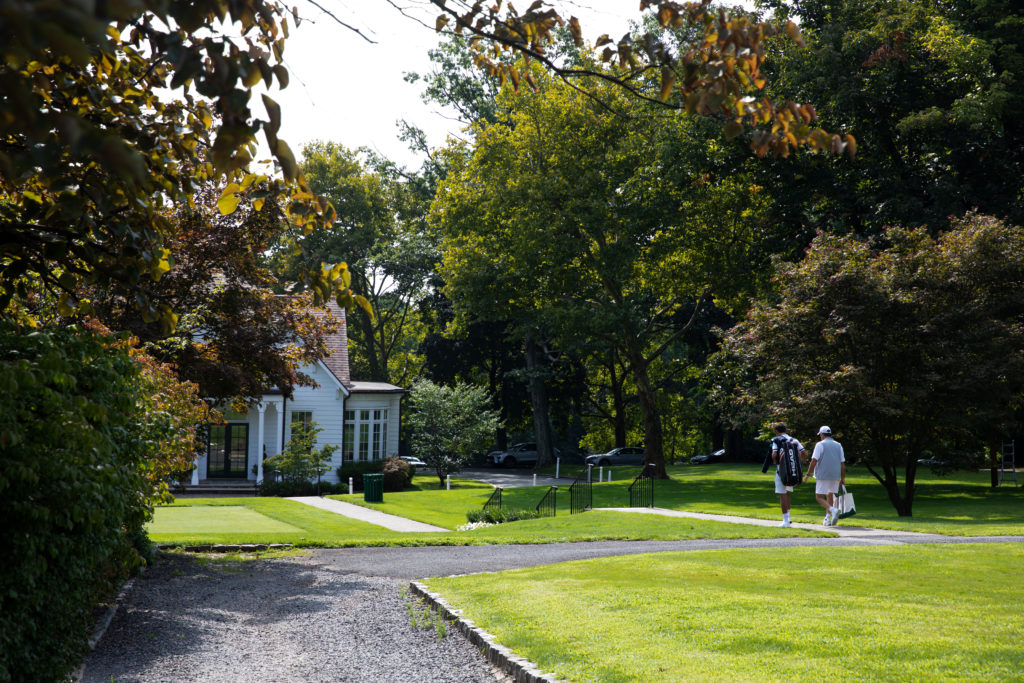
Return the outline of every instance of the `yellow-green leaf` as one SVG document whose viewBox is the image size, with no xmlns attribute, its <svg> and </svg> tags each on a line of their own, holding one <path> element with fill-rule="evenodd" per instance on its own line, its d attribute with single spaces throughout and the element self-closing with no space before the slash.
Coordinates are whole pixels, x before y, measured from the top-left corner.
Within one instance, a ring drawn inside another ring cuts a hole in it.
<svg viewBox="0 0 1024 683">
<path fill-rule="evenodd" d="M 217 204 L 219 212 L 223 215 L 229 215 L 235 211 L 239 203 L 239 197 L 233 193 L 222 195 Z"/>
</svg>

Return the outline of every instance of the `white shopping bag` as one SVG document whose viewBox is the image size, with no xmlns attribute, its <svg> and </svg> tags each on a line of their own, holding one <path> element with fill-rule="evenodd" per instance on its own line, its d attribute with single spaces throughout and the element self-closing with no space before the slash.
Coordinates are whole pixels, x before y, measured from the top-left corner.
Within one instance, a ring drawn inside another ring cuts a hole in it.
<svg viewBox="0 0 1024 683">
<path fill-rule="evenodd" d="M 853 516 L 856 512 L 853 495 L 847 491 L 844 484 L 841 494 L 836 495 L 836 506 L 839 512 L 835 519 L 842 519 Z"/>
</svg>

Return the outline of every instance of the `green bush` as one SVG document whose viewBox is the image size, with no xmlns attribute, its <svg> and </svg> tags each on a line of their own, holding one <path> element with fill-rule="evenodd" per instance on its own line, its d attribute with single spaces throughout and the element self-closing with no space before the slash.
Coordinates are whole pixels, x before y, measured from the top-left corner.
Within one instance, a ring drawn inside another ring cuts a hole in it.
<svg viewBox="0 0 1024 683">
<path fill-rule="evenodd" d="M 149 513 L 143 469 L 152 446 L 141 428 L 139 366 L 127 355 L 89 332 L 73 329 L 29 331 L 0 322 L 0 518 L 4 526 L 0 544 L 0 680 L 43 681 L 63 680 L 86 652 L 92 609 L 101 599 L 114 593 L 119 585 L 141 562 L 139 550 L 149 550 L 142 529 Z"/>
<path fill-rule="evenodd" d="M 366 461 L 364 462 L 350 462 L 339 467 L 336 471 L 340 481 L 345 487 L 345 493 L 348 492 L 347 486 L 349 477 L 353 477 L 353 483 L 354 491 L 359 492 L 363 490 L 362 475 L 366 473 L 380 473 L 382 469 L 382 461 Z"/>
<path fill-rule="evenodd" d="M 256 495 L 264 497 L 287 497 L 344 494 L 348 493 L 347 480 L 344 484 L 323 482 L 319 483 L 319 492 L 317 482 L 294 480 L 287 480 L 273 481 L 266 479 L 256 487 Z"/>
<path fill-rule="evenodd" d="M 382 469 L 383 477 L 383 486 L 385 492 L 399 492 L 404 490 L 411 484 L 413 476 L 413 468 L 406 461 L 396 457 L 385 459 Z"/>
<path fill-rule="evenodd" d="M 481 522 L 495 524 L 540 518 L 540 514 L 536 510 L 524 509 L 518 509 L 501 508 L 497 509 L 478 509 L 467 511 L 467 521 L 472 523 Z"/>
</svg>

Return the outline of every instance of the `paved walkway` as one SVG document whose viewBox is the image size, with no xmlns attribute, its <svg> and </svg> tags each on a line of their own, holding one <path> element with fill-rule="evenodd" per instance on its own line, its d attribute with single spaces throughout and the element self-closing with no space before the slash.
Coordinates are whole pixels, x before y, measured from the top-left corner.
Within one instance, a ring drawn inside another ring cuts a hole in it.
<svg viewBox="0 0 1024 683">
<path fill-rule="evenodd" d="M 891 545 L 912 541 L 941 542 L 945 537 L 935 534 L 860 527 L 848 519 L 835 526 L 826 527 L 819 524 L 793 523 L 792 528 L 835 533 L 841 538 L 855 538 L 881 545 Z M 598 510 L 653 514 L 674 517 L 680 517 L 722 522 L 773 527 L 779 527 L 779 521 L 727 515 L 689 512 L 654 507 L 652 508 L 594 508 Z"/>
<path fill-rule="evenodd" d="M 292 497 L 288 499 L 341 515 L 387 528 L 391 530 L 402 532 L 448 532 L 448 529 L 412 520 L 407 518 L 386 513 L 345 502 L 314 496 L 307 497 Z"/>
</svg>

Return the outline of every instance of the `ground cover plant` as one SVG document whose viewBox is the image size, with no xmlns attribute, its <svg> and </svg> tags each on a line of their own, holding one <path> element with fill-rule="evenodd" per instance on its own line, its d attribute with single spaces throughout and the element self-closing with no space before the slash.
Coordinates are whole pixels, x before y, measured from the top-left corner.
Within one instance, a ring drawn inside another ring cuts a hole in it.
<svg viewBox="0 0 1024 683">
<path fill-rule="evenodd" d="M 571 681 L 794 680 L 849 678 L 868 680 L 1017 680 L 1024 660 L 1024 598 L 1010 580 L 993 581 L 1024 561 L 1024 549 L 1018 544 L 960 544 L 875 547 L 754 549 L 679 552 L 599 559 L 496 573 L 430 579 L 427 584 L 509 648 L 562 679 Z M 571 614 L 586 614 L 586 619 L 568 618 L 567 596 L 571 596 Z"/>
<path fill-rule="evenodd" d="M 161 545 L 186 545 L 282 543 L 303 547 L 403 546 L 448 545 L 529 544 L 605 540 L 684 540 L 710 538 L 766 538 L 808 535 L 804 531 L 622 513 L 600 512 L 512 522 L 463 532 L 403 534 L 293 501 L 271 498 L 218 498 L 214 499 L 182 499 L 173 505 L 156 507 L 153 521 L 146 527 L 151 539 Z M 464 514 L 459 524 L 465 523 Z"/>
</svg>

